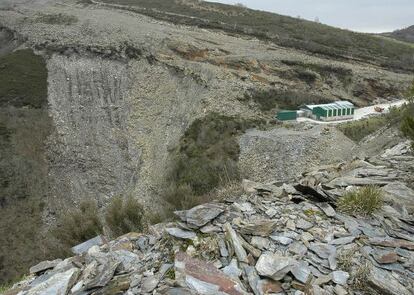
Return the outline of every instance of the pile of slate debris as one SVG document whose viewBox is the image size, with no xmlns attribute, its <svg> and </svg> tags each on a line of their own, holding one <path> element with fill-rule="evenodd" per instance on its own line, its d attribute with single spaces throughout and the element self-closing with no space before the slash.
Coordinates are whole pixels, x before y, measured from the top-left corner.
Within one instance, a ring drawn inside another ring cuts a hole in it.
<svg viewBox="0 0 414 295">
<path fill-rule="evenodd" d="M 411 169 L 414 159 L 408 148 L 409 144 L 405 143 L 386 151 L 383 155 L 372 159 L 356 159 L 350 163 L 324 167 L 304 175 L 295 184 L 262 184 L 244 180 L 243 185 L 244 193 L 239 196 L 230 197 L 220 203 L 211 203 L 198 206 L 186 211 L 175 212 L 179 221 L 151 226 L 146 234 L 130 233 L 108 242 L 102 235 L 73 248 L 75 256 L 64 260 L 46 261 L 30 268 L 31 276 L 14 286 L 7 294 L 231 294 L 296 294 L 382 294 L 405 295 L 414 294 L 414 192 L 410 187 L 406 169 Z M 340 214 L 335 208 L 336 200 L 348 190 L 371 183 L 382 187 L 386 202 L 381 211 L 368 218 Z"/>
</svg>

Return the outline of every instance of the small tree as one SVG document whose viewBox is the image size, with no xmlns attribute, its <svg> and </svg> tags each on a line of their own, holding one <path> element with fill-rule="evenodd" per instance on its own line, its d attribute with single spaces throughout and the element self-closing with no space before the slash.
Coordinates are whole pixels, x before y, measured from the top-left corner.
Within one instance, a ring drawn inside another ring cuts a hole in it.
<svg viewBox="0 0 414 295">
<path fill-rule="evenodd" d="M 110 232 L 113 237 L 117 237 L 127 233 L 136 231 L 139 232 L 143 230 L 144 226 L 143 215 L 144 217 L 144 210 L 142 205 L 136 199 L 131 196 L 123 197 L 120 196 L 113 198 L 105 213 L 105 220 L 107 225 Z"/>
</svg>

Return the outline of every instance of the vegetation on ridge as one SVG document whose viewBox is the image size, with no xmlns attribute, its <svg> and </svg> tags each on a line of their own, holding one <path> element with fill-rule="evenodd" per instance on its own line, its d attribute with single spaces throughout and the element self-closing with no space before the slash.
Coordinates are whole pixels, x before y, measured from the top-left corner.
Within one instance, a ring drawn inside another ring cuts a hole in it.
<svg viewBox="0 0 414 295">
<path fill-rule="evenodd" d="M 404 111 L 403 112 L 403 117 L 401 125 L 401 130 L 405 136 L 411 140 L 412 140 L 412 147 L 414 151 L 414 80 L 411 87 L 408 91 L 407 95 L 409 102 Z"/>
<path fill-rule="evenodd" d="M 239 153 L 238 135 L 250 128 L 261 126 L 263 122 L 256 120 L 249 120 L 212 113 L 203 118 L 195 120 L 191 126 L 186 131 L 184 136 L 181 140 L 179 148 L 173 152 L 172 164 L 167 181 L 169 185 L 164 194 L 165 199 L 173 209 L 179 209 L 188 208 L 202 203 L 211 191 L 239 179 L 238 161 Z"/>
<path fill-rule="evenodd" d="M 201 1 L 185 1 L 145 0 L 101 0 L 105 3 L 125 5 L 125 9 L 132 10 L 156 18 L 180 24 L 223 30 L 231 34 L 243 34 L 270 41 L 282 46 L 289 47 L 338 58 L 354 58 L 374 62 L 386 67 L 401 69 L 410 71 L 414 69 L 414 48 L 409 44 L 378 36 L 353 32 L 332 27 L 318 23 L 268 12 L 249 9 L 244 7 Z"/>
</svg>

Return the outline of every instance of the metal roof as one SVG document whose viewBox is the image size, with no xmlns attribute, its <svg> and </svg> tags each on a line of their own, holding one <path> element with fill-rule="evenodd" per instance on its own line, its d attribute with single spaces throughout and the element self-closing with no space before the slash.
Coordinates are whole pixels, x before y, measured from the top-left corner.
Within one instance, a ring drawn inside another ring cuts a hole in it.
<svg viewBox="0 0 414 295">
<path fill-rule="evenodd" d="M 327 104 L 310 105 L 306 105 L 306 107 L 312 110 L 317 107 L 321 107 L 323 109 L 328 110 L 341 109 L 348 108 L 352 108 L 356 107 L 350 102 L 346 101 L 339 101 Z"/>
</svg>

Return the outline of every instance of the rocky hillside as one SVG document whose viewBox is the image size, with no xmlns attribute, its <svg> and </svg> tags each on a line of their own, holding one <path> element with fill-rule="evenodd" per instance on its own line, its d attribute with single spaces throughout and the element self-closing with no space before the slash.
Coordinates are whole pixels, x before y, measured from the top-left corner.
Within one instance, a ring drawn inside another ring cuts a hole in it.
<svg viewBox="0 0 414 295">
<path fill-rule="evenodd" d="M 399 30 L 397 30 L 391 33 L 387 33 L 386 35 L 388 36 L 396 39 L 402 41 L 414 43 L 414 26 L 410 26 L 410 27 Z"/>
<path fill-rule="evenodd" d="M 198 206 L 186 211 L 177 211 L 178 222 L 158 224 L 150 227 L 147 233 L 130 233 L 108 242 L 101 236 L 72 249 L 79 255 L 67 259 L 42 262 L 30 269 L 31 275 L 5 294 L 122 294 L 343 294 L 374 294 L 407 295 L 414 293 L 414 191 L 407 185 L 412 185 L 401 162 L 413 167 L 414 160 L 409 141 L 394 146 L 378 156 L 364 160 L 360 159 L 325 167 L 306 173 L 296 183 L 279 185 L 272 183 L 266 184 L 243 180 L 243 195 L 229 195 L 220 203 L 211 203 Z M 366 185 L 378 185 L 384 195 L 385 204 L 372 216 L 359 216 L 357 207 L 351 216 L 341 212 L 340 200 L 348 192 Z"/>
<path fill-rule="evenodd" d="M 3 1 L 0 11 L 0 108 L 1 161 L 2 175 L 0 209 L 1 216 L 9 216 L 0 220 L 0 268 L 4 279 L 11 279 L 45 255 L 50 255 L 42 238 L 59 219 L 61 213 L 87 199 L 96 200 L 102 209 L 113 196 L 131 194 L 138 197 L 146 207 L 158 212 L 165 208 L 165 190 L 177 176 L 202 177 L 200 167 L 213 167 L 217 177 L 205 186 L 208 192 L 232 166 L 232 180 L 238 180 L 242 174 L 239 170 L 239 155 L 256 151 L 250 140 L 243 146 L 238 140 L 249 128 L 260 127 L 269 131 L 274 126 L 273 115 L 279 109 L 296 107 L 301 104 L 345 99 L 364 106 L 375 100 L 390 100 L 400 96 L 412 79 L 410 65 L 404 58 L 412 56 L 414 49 L 393 41 L 379 41 L 375 37 L 351 33 L 319 25 L 271 14 L 265 14 L 276 28 L 281 23 L 289 23 L 275 36 L 241 20 L 254 18 L 257 12 L 224 6 L 225 10 L 191 1 L 139 1 L 115 5 L 109 2 L 63 0 L 59 1 L 22 1 Z M 337 50 L 330 45 L 339 43 L 324 37 L 342 35 L 341 40 L 356 40 Z M 253 171 L 257 162 L 243 157 L 243 171 Z M 177 9 L 199 15 L 194 18 L 177 14 Z M 331 161 L 347 159 L 346 150 Z M 407 67 L 397 66 L 401 57 Z M 319 159 L 312 156 L 312 164 L 318 164 Z M 235 25 L 231 17 L 241 17 Z M 223 23 L 223 15 L 233 23 Z M 186 155 L 177 162 L 177 155 Z M 201 20 L 205 25 L 192 22 Z M 271 157 L 284 157 L 279 153 Z"/>
</svg>

